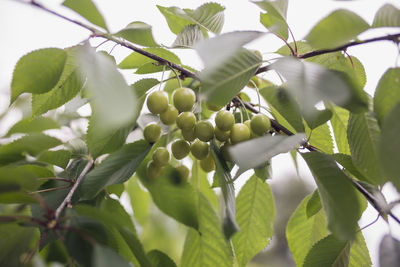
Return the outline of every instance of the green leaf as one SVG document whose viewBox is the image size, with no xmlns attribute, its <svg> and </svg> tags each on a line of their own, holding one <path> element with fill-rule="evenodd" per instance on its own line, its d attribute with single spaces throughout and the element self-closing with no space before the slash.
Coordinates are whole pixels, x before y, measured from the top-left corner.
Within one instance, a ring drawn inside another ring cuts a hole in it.
<svg viewBox="0 0 400 267">
<path fill-rule="evenodd" d="M 48 149 L 62 144 L 59 140 L 41 133 L 31 133 L 33 134 L 26 135 L 8 144 L 0 146 L 0 165 L 6 164 L 20 160 L 24 159 L 26 154 L 33 156 L 37 155 L 41 152 Z"/>
<path fill-rule="evenodd" d="M 349 261 L 350 247 L 350 242 L 338 239 L 334 235 L 329 235 L 314 245 L 307 255 L 304 262 L 304 267 L 330 266 L 334 266 L 341 267 L 348 266 Z"/>
<path fill-rule="evenodd" d="M 173 260 L 169 258 L 167 254 L 163 253 L 162 251 L 156 250 L 152 250 L 146 254 L 154 267 L 176 267 L 176 265 L 173 261 Z"/>
<path fill-rule="evenodd" d="M 369 27 L 368 23 L 358 15 L 348 10 L 343 9 L 339 9 L 334 11 L 315 25 L 313 29 L 309 33 L 306 37 L 306 39 L 314 48 L 319 49 L 333 48 L 342 45 L 351 40 L 355 38 L 361 33 L 368 29 Z"/>
<path fill-rule="evenodd" d="M 109 185 L 123 183 L 130 178 L 146 156 L 150 150 L 150 146 L 143 139 L 134 143 L 124 145 L 121 149 L 109 155 L 102 163 L 87 174 L 81 185 L 82 196 L 86 199 L 91 199 L 101 191 L 105 187 Z"/>
<path fill-rule="evenodd" d="M 367 110 L 368 99 L 366 93 L 362 91 L 360 87 L 356 86 L 350 82 L 347 76 L 341 72 L 326 69 L 318 64 L 300 61 L 291 57 L 285 57 L 272 64 L 272 68 L 276 70 L 286 78 L 289 91 L 298 101 L 303 113 L 311 115 L 315 109 L 314 105 L 321 101 L 331 101 L 338 105 L 348 109 L 353 112 L 359 112 Z"/>
<path fill-rule="evenodd" d="M 383 267 L 396 266 L 400 261 L 400 240 L 396 239 L 388 234 L 386 234 L 383 238 L 380 244 L 379 249 L 379 263 L 381 267 Z"/>
<path fill-rule="evenodd" d="M 270 188 L 267 183 L 264 182 L 256 176 L 252 176 L 241 189 L 236 199 L 237 211 L 236 217 L 240 230 L 233 236 L 232 241 L 239 267 L 240 266 L 246 266 L 249 261 L 260 251 L 267 246 L 271 239 L 273 234 L 273 225 L 275 214 L 275 210 L 274 199 Z"/>
<path fill-rule="evenodd" d="M 8 132 L 7 131 L 7 136 L 11 135 L 15 133 L 27 133 L 40 132 L 49 129 L 55 129 L 60 128 L 60 126 L 56 121 L 51 118 L 47 117 L 36 117 L 34 118 L 24 118 L 12 126 Z"/>
<path fill-rule="evenodd" d="M 376 119 L 372 113 L 364 113 L 362 114 L 351 114 L 349 119 L 348 132 L 348 139 L 353 162 L 359 171 L 363 175 L 375 184 L 383 185 L 386 180 L 379 165 L 379 157 L 378 152 L 381 140 L 381 133 Z"/>
<path fill-rule="evenodd" d="M 309 152 L 302 155 L 309 167 L 317 184 L 322 204 L 323 207 L 327 215 L 329 230 L 341 239 L 347 240 L 353 237 L 357 228 L 357 222 L 361 215 L 361 209 L 357 194 L 351 182 L 341 170 L 340 170 L 331 156 L 317 152 Z"/>
<path fill-rule="evenodd" d="M 331 123 L 335 139 L 336 144 L 339 152 L 341 153 L 350 155 L 350 150 L 347 137 L 347 131 L 349 116 L 349 112 L 345 109 L 344 109 L 332 104 L 333 105 L 329 105 L 329 108 L 332 112 L 332 117 L 330 121 Z"/>
<path fill-rule="evenodd" d="M 120 255 L 110 248 L 102 245 L 98 244 L 94 246 L 94 252 L 93 250 L 92 260 L 93 266 L 100 267 L 116 266 L 121 267 L 127 267 L 131 266 L 127 261 L 120 256 Z"/>
<path fill-rule="evenodd" d="M 210 67 L 206 66 L 200 74 L 200 78 L 203 86 L 201 92 L 203 97 L 206 101 L 208 103 L 221 106 L 225 105 L 235 96 L 240 92 L 254 74 L 261 64 L 261 59 L 256 54 L 245 49 L 241 49 L 226 60 L 214 66 Z"/>
<path fill-rule="evenodd" d="M 90 22 L 102 28 L 107 30 L 107 27 L 105 22 L 102 16 L 95 5 L 94 4 L 91 0 L 65 0 L 62 5 L 66 6 L 74 11 L 79 14 Z"/>
<path fill-rule="evenodd" d="M 304 114 L 304 119 L 310 129 L 314 129 L 322 125 L 332 118 L 332 112 L 328 109 L 320 110 L 316 109 L 309 114 L 307 113 Z"/>
<path fill-rule="evenodd" d="M 273 33 L 287 41 L 288 37 L 288 25 L 286 21 L 286 13 L 288 1 L 267 1 L 253 2 L 263 8 L 268 13 L 260 13 L 260 22 L 269 30 Z M 280 10 L 278 4 L 283 4 L 283 10 Z"/>
<path fill-rule="evenodd" d="M 205 32 L 210 31 L 216 34 L 220 33 L 222 29 L 224 21 L 224 7 L 217 3 L 206 3 L 194 10 L 186 9 L 182 9 L 178 7 L 167 7 L 157 6 L 157 7 L 167 20 L 168 25 L 170 29 L 173 33 L 177 34 L 182 31 L 184 27 L 190 24 L 195 24 L 201 27 Z"/>
<path fill-rule="evenodd" d="M 393 108 L 397 103 L 400 103 L 400 68 L 389 68 L 381 78 L 375 91 L 374 100 L 374 111 L 376 114 L 379 124 L 382 125 L 386 116 Z"/>
<path fill-rule="evenodd" d="M 172 48 L 192 48 L 198 43 L 204 40 L 204 39 L 200 26 L 193 24 L 191 24 L 186 26 L 181 30 L 177 36 L 177 37 L 172 45 Z"/>
<path fill-rule="evenodd" d="M 338 53 L 334 53 L 330 55 L 333 58 L 330 60 L 328 59 L 323 65 L 331 70 L 338 71 L 348 77 L 349 81 L 356 87 L 361 89 L 364 88 L 367 79 L 364 67 L 359 59 L 354 56 L 350 56 L 350 55 L 346 57 L 339 52 Z M 313 59 L 315 60 L 309 59 L 313 62 L 318 63 L 318 57 Z"/>
<path fill-rule="evenodd" d="M 152 33 L 152 27 L 146 23 L 138 21 L 137 21 L 129 23 L 124 29 L 122 29 L 113 35 L 121 37 L 133 43 L 149 47 L 159 46 L 154 40 Z"/>
<path fill-rule="evenodd" d="M 197 209 L 199 214 L 199 232 L 189 228 L 184 245 L 183 252 L 181 259 L 181 267 L 213 267 L 217 266 L 222 267 L 231 267 L 233 263 L 232 252 L 231 248 L 225 237 L 221 227 L 221 223 L 217 215 L 211 205 L 203 195 L 199 192 L 199 201 Z"/>
<path fill-rule="evenodd" d="M 112 61 L 104 55 L 97 53 L 87 45 L 79 51 L 80 66 L 83 74 L 87 77 L 86 84 L 88 91 L 88 95 L 91 100 L 92 116 L 90 123 L 93 133 L 92 137 L 101 139 L 102 137 L 114 134 L 114 129 L 118 129 L 126 127 L 130 125 L 136 121 L 138 115 L 136 109 L 138 102 L 136 95 L 132 92 L 131 88 L 127 85 L 125 80 Z"/>
<path fill-rule="evenodd" d="M 261 1 L 251 1 L 254 3 L 264 10 L 268 12 L 273 9 L 275 12 L 279 13 L 282 18 L 286 19 L 288 6 L 288 0 L 272 0 L 274 1 L 268 0 L 263 0 Z"/>
<path fill-rule="evenodd" d="M 359 180 L 367 181 L 367 182 L 371 183 L 371 181 L 359 172 L 357 168 L 354 165 L 351 156 L 346 154 L 336 153 L 338 154 L 334 154 L 333 156 L 338 163 L 342 166 L 347 173 L 349 173 Z"/>
<path fill-rule="evenodd" d="M 287 91 L 286 89 L 274 86 L 269 86 L 263 88 L 259 90 L 260 94 L 267 102 L 273 116 L 276 117 L 278 112 L 289 124 L 292 128 L 296 130 L 296 132 L 304 132 L 304 127 L 301 116 L 299 108 L 295 101 Z"/>
<path fill-rule="evenodd" d="M 318 190 L 315 190 L 311 197 L 307 203 L 306 208 L 306 213 L 308 219 L 320 211 L 322 207 Z"/>
<path fill-rule="evenodd" d="M 200 190 L 202 193 L 212 205 L 214 209 L 218 212 L 219 208 L 219 199 L 216 193 L 211 187 L 207 177 L 207 173 L 202 170 L 199 166 L 200 166 L 199 161 L 193 163 L 192 168 L 192 174 L 191 183 L 193 187 L 197 187 L 197 181 L 199 184 Z"/>
<path fill-rule="evenodd" d="M 305 134 L 298 134 L 290 136 L 276 135 L 272 136 L 268 135 L 261 137 L 256 138 L 234 145 L 229 148 L 229 152 L 231 157 L 235 163 L 239 166 L 239 169 L 244 171 L 258 166 L 275 156 L 282 153 L 285 153 L 293 149 L 296 149 L 300 144 L 304 142 L 306 138 Z"/>
<path fill-rule="evenodd" d="M 286 231 L 286 235 L 288 242 L 289 247 L 294 260 L 297 266 L 302 266 L 305 258 L 308 252 L 314 244 L 320 240 L 324 237 L 328 235 L 328 230 L 326 227 L 326 217 L 324 212 L 321 208 L 317 213 L 310 217 L 307 216 L 307 207 L 312 195 L 311 193 L 304 199 L 293 213 L 290 218 L 287 224 Z"/>
<path fill-rule="evenodd" d="M 369 251 L 364 238 L 361 231 L 359 231 L 356 235 L 351 247 L 350 254 L 349 264 L 348 267 L 357 267 L 361 266 L 370 267 L 372 266 L 371 257 L 370 259 Z"/>
<path fill-rule="evenodd" d="M 214 159 L 216 169 L 215 174 L 218 179 L 218 184 L 221 189 L 224 200 L 225 206 L 223 221 L 223 228 L 225 236 L 228 239 L 236 232 L 239 230 L 236 220 L 236 215 L 235 194 L 234 185 L 230 174 L 230 170 L 226 164 L 225 159 L 224 161 L 223 156 L 214 141 L 212 141 L 211 146 L 211 152 Z"/>
<path fill-rule="evenodd" d="M 69 49 L 64 49 L 67 53 L 67 57 L 65 65 L 60 78 L 53 88 L 49 92 L 42 94 L 34 94 L 32 97 L 32 112 L 35 116 L 43 114 L 49 110 L 57 108 L 64 104 L 70 100 L 75 97 L 82 88 L 85 80 L 81 78 L 78 70 L 77 69 L 77 52 L 80 47 L 74 47 Z"/>
<path fill-rule="evenodd" d="M 126 192 L 128 193 L 134 217 L 138 223 L 144 226 L 149 216 L 150 211 L 151 197 L 149 192 L 144 190 L 139 184 L 137 175 L 129 179 L 126 185 Z"/>
<path fill-rule="evenodd" d="M 307 127 L 306 130 L 306 134 L 308 137 L 308 141 L 311 145 L 316 147 L 322 151 L 328 154 L 333 154 L 334 145 L 329 127 L 327 123 L 325 123 L 312 130 Z"/>
<path fill-rule="evenodd" d="M 47 48 L 45 49 L 35 50 L 22 57 L 17 63 L 14 69 L 11 87 L 11 103 L 13 103 L 18 96 L 24 92 L 36 94 L 42 94 L 51 90 L 57 83 L 60 79 L 67 58 L 67 54 L 64 50 L 56 48 Z"/>
<path fill-rule="evenodd" d="M 372 27 L 376 28 L 377 27 L 400 27 L 400 9 L 391 4 L 385 4 L 376 12 L 372 26 Z"/>
<path fill-rule="evenodd" d="M 55 151 L 45 151 L 39 154 L 37 160 L 37 161 L 51 164 L 64 168 L 66 167 L 72 155 L 71 151 L 65 150 L 57 150 Z"/>
<path fill-rule="evenodd" d="M 119 63 L 118 67 L 122 69 L 136 69 L 150 63 L 154 68 L 154 72 L 161 71 L 162 71 L 163 67 L 161 66 L 154 66 L 153 62 L 154 63 L 157 63 L 157 61 L 136 52 L 133 52 Z M 155 47 L 152 47 L 148 48 L 144 48 L 143 50 L 150 53 L 172 62 L 176 64 L 180 64 L 181 63 L 179 58 L 172 52 L 163 48 Z"/>
<path fill-rule="evenodd" d="M 381 144 L 379 148 L 379 157 L 380 163 L 383 170 L 388 179 L 391 181 L 398 191 L 400 191 L 400 165 L 398 161 L 400 154 L 400 141 L 399 137 L 400 131 L 400 123 L 399 119 L 400 113 L 400 104 L 397 104 L 386 117 L 383 123 L 382 129 Z"/>
<path fill-rule="evenodd" d="M 121 235 L 135 256 L 142 267 L 153 267 L 153 266 L 145 253 L 145 252 L 142 245 L 137 237 L 131 232 L 123 228 L 122 228 L 118 230 L 120 231 Z"/>
</svg>

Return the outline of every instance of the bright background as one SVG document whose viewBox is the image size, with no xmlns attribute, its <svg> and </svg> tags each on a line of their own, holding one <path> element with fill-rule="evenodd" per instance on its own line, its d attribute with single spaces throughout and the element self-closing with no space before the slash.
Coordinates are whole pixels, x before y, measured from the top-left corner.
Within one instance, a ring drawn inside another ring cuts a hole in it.
<svg viewBox="0 0 400 267">
<path fill-rule="evenodd" d="M 90 33 L 86 30 L 38 9 L 9 0 L 1 0 L 0 5 L 0 30 L 1 34 L 0 49 L 1 53 L 0 62 L 0 114 L 6 110 L 9 104 L 9 91 L 13 68 L 20 57 L 33 50 L 48 47 L 56 47 L 63 48 L 75 45 L 87 38 Z M 105 18 L 111 32 L 115 32 L 122 28 L 132 21 L 143 21 L 153 26 L 153 34 L 157 42 L 167 45 L 171 45 L 175 37 L 170 31 L 164 18 L 155 6 L 178 6 L 184 8 L 195 8 L 206 2 L 197 0 L 155 0 L 151 1 L 117 0 L 110 1 L 104 0 L 94 0 L 97 6 Z M 368 23 L 372 23 L 375 12 L 385 3 L 391 3 L 400 7 L 397 0 L 387 1 L 368 0 L 350 1 L 312 0 L 289 0 L 288 22 L 297 40 L 301 40 L 316 23 L 335 9 L 344 8 L 352 10 L 365 19 Z M 349 48 L 348 53 L 359 58 L 364 65 L 368 79 L 365 90 L 372 95 L 381 76 L 387 68 L 396 66 L 398 53 L 398 49 L 392 42 L 381 42 Z M 267 31 L 259 22 L 260 9 L 249 1 L 239 0 L 220 0 L 216 2 L 226 6 L 224 32 L 239 30 L 252 30 Z M 363 231 L 374 266 L 378 266 L 378 253 L 379 243 L 383 235 L 391 230 L 396 237 L 400 239 L 400 226 L 390 219 L 390 227 L 381 219 L 376 223 Z M 273 178 L 269 184 L 286 184 L 297 175 L 292 161 L 288 155 L 281 155 L 273 158 Z M 260 51 L 267 57 L 272 57 L 268 53 L 273 52 L 283 45 L 282 41 L 270 34 L 248 45 Z M 183 63 L 201 69 L 201 63 L 194 51 L 176 50 Z M 22 114 L 14 109 L 0 123 L 0 136 L 7 132 L 8 128 L 14 123 L 21 118 Z M 45 5 L 64 14 L 69 17 L 81 20 L 79 16 L 60 6 L 61 1 L 40 1 Z M 302 159 L 298 157 L 299 163 L 299 178 L 314 187 L 314 182 Z M 377 217 L 377 212 L 369 206 L 359 223 L 361 227 L 370 223 Z M 384 186 L 383 191 L 388 201 L 399 199 L 399 195 L 390 184 Z M 393 33 L 393 29 L 381 29 L 369 31 L 361 35 L 360 39 L 386 34 Z M 119 61 L 131 52 L 126 49 L 117 46 L 111 54 Z M 130 84 L 138 78 L 131 74 L 125 76 Z M 108 43 L 100 48 L 108 51 L 112 48 L 112 44 Z M 269 74 L 265 74 L 265 78 L 275 80 L 276 76 Z M 239 180 L 239 186 L 245 180 L 245 176 Z M 400 217 L 400 209 L 394 210 Z M 93 44 L 100 43 L 94 39 Z"/>
</svg>

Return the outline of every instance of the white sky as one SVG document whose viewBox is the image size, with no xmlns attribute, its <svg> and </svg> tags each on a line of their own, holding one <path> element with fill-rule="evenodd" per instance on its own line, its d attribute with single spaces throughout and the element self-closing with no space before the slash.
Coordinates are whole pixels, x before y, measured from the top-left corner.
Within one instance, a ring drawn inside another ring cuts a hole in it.
<svg viewBox="0 0 400 267">
<path fill-rule="evenodd" d="M 35 8 L 20 4 L 12 0 L 0 0 L 0 30 L 1 34 L 0 49 L 1 53 L 0 66 L 0 113 L 5 109 L 9 102 L 9 89 L 13 68 L 20 57 L 33 50 L 48 47 L 58 47 L 63 48 L 77 44 L 88 37 L 89 32 L 77 26 Z M 169 45 L 174 41 L 174 36 L 170 31 L 163 16 L 159 12 L 155 5 L 168 6 L 177 6 L 187 8 L 194 8 L 208 1 L 192 0 L 155 0 L 151 1 L 145 0 L 140 1 L 130 0 L 94 0 L 104 16 L 109 27 L 112 32 L 117 31 L 133 21 L 143 21 L 153 26 L 153 34 L 159 43 Z M 394 0 L 387 1 L 371 0 L 345 1 L 321 0 L 289 0 L 288 22 L 297 40 L 302 39 L 317 21 L 338 8 L 346 8 L 355 12 L 365 19 L 368 23 L 372 22 L 376 10 L 385 3 L 391 3 L 400 7 L 399 2 Z M 398 49 L 391 42 L 381 42 L 348 49 L 348 53 L 358 57 L 364 65 L 368 78 L 366 88 L 367 93 L 373 94 L 378 81 L 387 68 L 395 66 Z M 259 22 L 259 15 L 260 9 L 255 5 L 243 0 L 214 0 L 226 7 L 224 32 L 239 30 L 266 30 Z M 381 218 L 377 223 L 363 231 L 370 251 L 374 266 L 378 266 L 377 258 L 379 242 L 383 234 L 390 230 Z M 290 158 L 284 155 L 273 158 L 274 181 L 276 181 L 295 174 L 294 168 L 286 163 Z M 263 53 L 274 52 L 284 44 L 278 39 L 269 35 L 249 45 Z M 177 52 L 184 63 L 196 67 L 200 67 L 201 63 L 193 52 L 177 50 Z M 58 5 L 63 1 L 40 1 L 44 4 L 70 17 L 80 19 L 79 16 Z M 360 222 L 360 226 L 368 224 L 376 218 L 376 211 L 369 207 Z M 380 29 L 361 34 L 360 39 L 395 32 L 389 29 Z M 123 48 L 117 47 L 113 53 L 118 62 L 131 52 Z M 399 197 L 390 185 L 383 187 L 389 201 Z M 305 166 L 301 163 L 300 170 L 301 176 L 311 181 L 310 174 Z M 392 233 L 400 239 L 400 227 L 392 221 L 391 225 Z M 134 81 L 136 77 L 131 75 L 125 78 L 130 82 Z M 18 115 L 8 119 L 10 123 L 18 119 Z M 4 125 L 0 125 L 0 134 L 5 132 Z M 104 49 L 109 50 L 112 45 L 104 45 Z"/>
</svg>

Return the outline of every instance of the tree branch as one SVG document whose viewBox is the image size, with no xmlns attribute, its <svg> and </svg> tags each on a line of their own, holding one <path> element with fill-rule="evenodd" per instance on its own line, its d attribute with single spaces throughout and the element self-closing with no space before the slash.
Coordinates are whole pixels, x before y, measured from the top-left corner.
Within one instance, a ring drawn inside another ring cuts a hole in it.
<svg viewBox="0 0 400 267">
<path fill-rule="evenodd" d="M 69 204 L 71 200 L 74 193 L 78 187 L 80 183 L 83 179 L 92 166 L 93 164 L 93 160 L 91 159 L 90 158 L 88 162 L 75 182 L 71 189 L 63 201 L 56 210 L 55 213 L 55 220 L 56 222 L 61 214 L 61 213 L 67 204 Z"/>
</svg>

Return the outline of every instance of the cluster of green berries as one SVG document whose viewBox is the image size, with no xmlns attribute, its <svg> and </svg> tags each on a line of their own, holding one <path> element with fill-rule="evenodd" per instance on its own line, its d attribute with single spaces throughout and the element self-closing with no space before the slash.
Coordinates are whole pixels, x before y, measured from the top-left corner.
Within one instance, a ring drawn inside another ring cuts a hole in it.
<svg viewBox="0 0 400 267">
<path fill-rule="evenodd" d="M 154 114 L 159 115 L 161 122 L 166 125 L 176 125 L 181 131 L 182 138 L 174 140 L 171 146 L 172 155 L 179 160 L 184 158 L 190 153 L 200 161 L 200 166 L 205 172 L 209 172 L 215 169 L 215 164 L 211 154 L 209 142 L 215 137 L 222 144 L 220 148 L 226 160 L 230 160 L 226 149 L 232 144 L 236 144 L 267 133 L 271 126 L 269 118 L 262 114 L 256 114 L 249 120 L 242 123 L 235 123 L 234 115 L 229 110 L 221 110 L 217 107 L 209 107 L 209 109 L 215 111 L 219 110 L 215 118 L 215 128 L 210 121 L 204 120 L 197 121 L 196 117 L 192 110 L 196 100 L 196 95 L 192 89 L 181 87 L 173 91 L 172 99 L 173 105 L 169 104 L 167 95 L 162 91 L 157 91 L 150 94 L 147 100 L 147 108 Z M 162 171 L 162 167 L 168 163 L 170 159 L 170 155 L 168 151 L 165 147 L 159 147 L 154 151 L 152 160 L 148 163 L 147 170 L 148 177 L 156 177 L 161 175 Z M 145 127 L 144 132 L 144 137 L 148 142 L 153 143 L 157 141 L 161 135 L 161 127 L 158 123 L 152 122 Z M 189 177 L 189 170 L 184 165 L 180 165 L 178 169 L 184 177 Z"/>
</svg>

